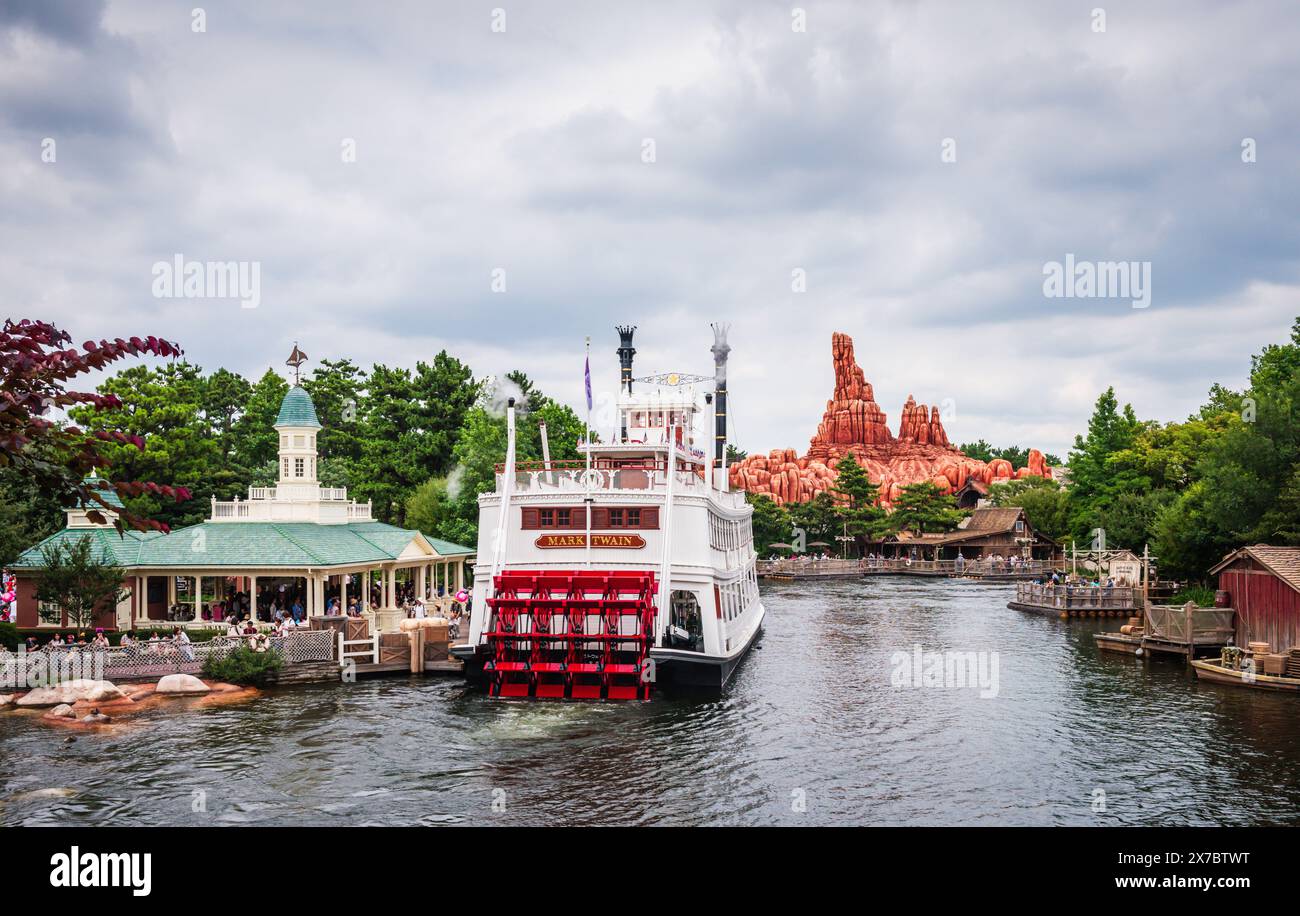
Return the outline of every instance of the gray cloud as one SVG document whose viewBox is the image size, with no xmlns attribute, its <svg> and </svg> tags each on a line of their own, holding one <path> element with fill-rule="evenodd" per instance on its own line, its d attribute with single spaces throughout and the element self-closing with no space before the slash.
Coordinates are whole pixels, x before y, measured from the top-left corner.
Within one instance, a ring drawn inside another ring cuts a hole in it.
<svg viewBox="0 0 1300 916">
<path fill-rule="evenodd" d="M 807 5 L 808 33 L 791 31 L 791 6 L 778 3 L 507 3 L 507 32 L 491 32 L 491 5 L 392 3 L 362 10 L 346 3 L 208 5 L 207 32 L 191 31 L 191 3 L 0 3 L 0 266 L 7 314 L 54 318 L 80 337 L 147 332 L 179 339 L 194 361 L 255 374 L 280 363 L 294 339 L 313 355 L 408 364 L 447 346 L 484 374 L 523 367 L 552 394 L 580 404 L 582 338 L 593 336 L 593 377 L 616 379 L 614 322 L 637 322 L 642 367 L 708 371 L 709 320 L 733 321 L 733 410 L 742 448 L 803 446 L 830 391 L 829 333 L 849 331 L 892 425 L 906 396 L 957 405 L 952 437 L 1034 445 L 1063 454 L 1101 389 L 1110 383 L 1145 416 L 1177 420 L 1195 408 L 1212 381 L 1240 384 L 1253 351 L 1284 336 L 1299 308 L 1300 160 L 1299 24 L 1287 3 L 1156 3 L 1110 11 L 1104 35 L 1090 30 L 1090 9 L 1074 4 L 831 3 Z M 150 265 L 180 252 L 191 258 L 262 262 L 262 307 L 243 311 L 234 301 L 156 300 L 150 294 Z M 1070 253 L 1081 259 L 1151 260 L 1156 294 L 1147 311 L 1116 300 L 1044 299 L 1041 267 Z M 58 162 L 40 161 L 42 138 L 58 140 Z M 1241 163 L 1242 138 L 1258 141 L 1258 162 Z M 791 292 L 792 269 L 807 271 L 808 292 Z M 940 161 L 942 139 L 956 140 L 957 162 Z M 490 291 L 493 269 L 506 269 L 507 292 Z M 357 162 L 341 162 L 343 139 L 356 140 Z M 656 162 L 641 161 L 644 139 L 655 140 Z"/>
</svg>

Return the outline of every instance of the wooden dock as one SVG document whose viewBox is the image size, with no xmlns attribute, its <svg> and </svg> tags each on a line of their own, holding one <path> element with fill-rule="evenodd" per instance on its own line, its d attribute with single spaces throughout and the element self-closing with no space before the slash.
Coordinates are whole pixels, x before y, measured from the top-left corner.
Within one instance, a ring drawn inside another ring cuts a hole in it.
<svg viewBox="0 0 1300 916">
<path fill-rule="evenodd" d="M 1182 606 L 1146 605 L 1141 615 L 1142 627 L 1128 634 L 1107 632 L 1096 634 L 1095 641 L 1100 650 L 1143 656 L 1154 654 L 1167 654 L 1180 656 L 1190 661 L 1196 658 L 1197 654 L 1211 654 L 1222 649 L 1232 635 L 1235 612 L 1232 608 L 1199 608 L 1190 602 Z"/>
<path fill-rule="evenodd" d="M 1051 574 L 1052 564 L 1046 561 L 1027 561 L 1021 564 L 980 560 L 963 561 L 951 560 L 914 560 L 885 558 L 863 559 L 792 559 L 762 560 L 755 565 L 758 578 L 779 581 L 796 581 L 814 579 L 844 579 L 892 575 L 931 578 L 961 578 L 992 582 L 1019 582 Z"/>
<path fill-rule="evenodd" d="M 1016 597 L 1008 603 L 1008 608 L 1062 618 L 1109 617 L 1140 616 L 1141 590 L 1126 586 L 1104 587 L 1049 585 L 1022 582 L 1017 584 Z"/>
</svg>

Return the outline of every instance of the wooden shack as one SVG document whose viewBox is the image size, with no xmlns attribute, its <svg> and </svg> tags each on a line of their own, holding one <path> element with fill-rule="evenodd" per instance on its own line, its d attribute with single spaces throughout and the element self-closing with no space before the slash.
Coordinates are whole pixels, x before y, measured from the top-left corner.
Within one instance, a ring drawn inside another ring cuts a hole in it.
<svg viewBox="0 0 1300 916">
<path fill-rule="evenodd" d="M 928 559 L 953 560 L 960 554 L 965 560 L 975 560 L 998 556 L 1005 558 L 1015 555 L 1026 556 L 1035 560 L 1053 561 L 1062 559 L 1062 548 L 1057 542 L 1034 529 L 1021 507 L 980 507 L 974 509 L 956 530 L 940 534 L 931 533 L 917 536 L 904 531 L 886 543 L 886 553 L 895 556 L 913 555 Z"/>
<path fill-rule="evenodd" d="M 1252 642 L 1268 642 L 1273 652 L 1284 652 L 1300 646 L 1300 548 L 1256 545 L 1241 548 L 1229 554 L 1209 572 L 1218 576 L 1218 587 L 1221 592 L 1218 603 L 1236 610 L 1235 644 L 1243 647 Z"/>
</svg>

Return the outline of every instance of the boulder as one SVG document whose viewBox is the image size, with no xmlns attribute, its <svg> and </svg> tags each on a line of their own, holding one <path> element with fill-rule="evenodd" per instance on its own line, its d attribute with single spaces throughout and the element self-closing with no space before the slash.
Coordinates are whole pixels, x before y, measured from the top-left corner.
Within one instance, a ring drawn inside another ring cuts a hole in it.
<svg viewBox="0 0 1300 916">
<path fill-rule="evenodd" d="M 171 674 L 161 678 L 155 689 L 156 694 L 171 695 L 199 695 L 209 693 L 211 688 L 198 678 L 188 674 Z"/>
<path fill-rule="evenodd" d="M 1008 462 L 998 459 L 989 464 L 966 456 L 950 444 L 938 407 L 919 403 L 911 395 L 904 404 L 897 438 L 888 429 L 886 416 L 875 402 L 872 387 L 855 358 L 852 337 L 836 331 L 832 337 L 832 358 L 835 380 L 834 396 L 826 404 L 824 414 L 804 456 L 791 449 L 773 449 L 729 466 L 729 483 L 735 489 L 768 495 L 778 504 L 805 501 L 834 489 L 839 461 L 850 453 L 879 487 L 881 503 L 889 506 L 903 486 L 930 480 L 950 493 L 960 489 L 971 479 L 985 484 L 1028 476 L 1051 477 L 1042 452 L 1030 450 L 1027 473 L 1014 474 Z"/>
<path fill-rule="evenodd" d="M 75 718 L 75 712 L 72 706 L 67 704 L 61 704 L 44 713 L 46 718 Z"/>
<path fill-rule="evenodd" d="M 61 704 L 74 704 L 80 701 L 100 703 L 116 700 L 127 699 L 126 695 L 111 682 L 91 679 L 76 679 L 60 683 L 55 686 L 33 689 L 16 702 L 19 707 L 29 707 L 57 706 Z"/>
<path fill-rule="evenodd" d="M 16 694 L 0 694 L 0 709 L 15 703 Z"/>
</svg>

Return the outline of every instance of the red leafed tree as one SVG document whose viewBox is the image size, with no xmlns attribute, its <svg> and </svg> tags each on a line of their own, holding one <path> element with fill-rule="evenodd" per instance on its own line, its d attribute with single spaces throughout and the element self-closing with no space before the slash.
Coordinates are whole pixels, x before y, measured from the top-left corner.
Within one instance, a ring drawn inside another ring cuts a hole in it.
<svg viewBox="0 0 1300 916">
<path fill-rule="evenodd" d="M 187 489 L 148 482 L 115 482 L 85 479 L 98 468 L 108 470 L 109 463 L 100 445 L 111 442 L 144 447 L 141 438 L 114 431 L 86 432 L 73 425 L 56 422 L 50 415 L 78 404 L 112 409 L 121 406 L 116 396 L 66 390 L 67 383 L 74 378 L 130 356 L 154 355 L 168 357 L 183 353 L 175 343 L 155 337 L 89 341 L 76 349 L 69 334 L 47 322 L 6 319 L 0 335 L 0 466 L 10 466 L 36 487 L 67 505 L 83 504 L 91 520 L 102 524 L 106 518 L 96 507 L 107 508 L 106 493 L 112 489 L 125 498 L 148 492 L 179 500 L 191 498 Z M 114 507 L 118 531 L 128 526 L 141 530 L 168 530 L 166 525 Z"/>
</svg>

